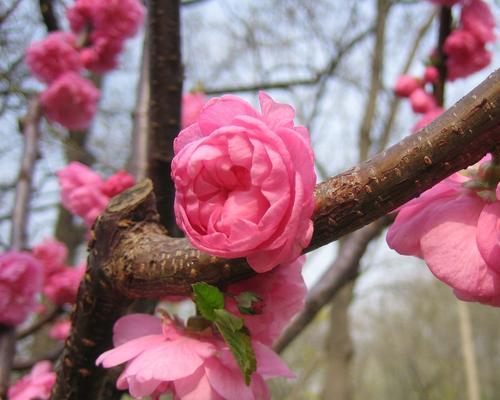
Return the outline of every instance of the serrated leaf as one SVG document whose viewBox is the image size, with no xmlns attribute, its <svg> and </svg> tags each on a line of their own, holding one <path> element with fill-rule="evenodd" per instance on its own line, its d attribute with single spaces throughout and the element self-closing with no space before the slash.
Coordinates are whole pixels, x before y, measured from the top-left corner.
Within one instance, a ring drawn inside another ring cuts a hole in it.
<svg viewBox="0 0 500 400">
<path fill-rule="evenodd" d="M 225 341 L 228 345 L 244 377 L 245 384 L 249 385 L 251 376 L 256 370 L 256 359 L 254 351 L 251 344 L 251 340 L 244 325 L 243 319 L 235 316 L 225 310 L 219 310 L 215 310 L 216 318 L 214 322 Z"/>
<path fill-rule="evenodd" d="M 224 309 L 224 294 L 216 287 L 202 282 L 200 283 L 196 283 L 192 285 L 194 296 L 194 300 L 198 310 L 203 317 L 211 321 L 214 321 L 216 317 L 214 311 L 217 309 Z"/>
</svg>

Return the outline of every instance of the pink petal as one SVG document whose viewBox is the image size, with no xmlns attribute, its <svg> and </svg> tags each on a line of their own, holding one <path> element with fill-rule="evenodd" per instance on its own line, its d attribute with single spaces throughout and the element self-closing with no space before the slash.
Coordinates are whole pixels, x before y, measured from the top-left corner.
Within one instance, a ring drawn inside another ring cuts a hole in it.
<svg viewBox="0 0 500 400">
<path fill-rule="evenodd" d="M 100 355 L 96 361 L 96 365 L 102 364 L 106 368 L 113 367 L 130 360 L 136 357 L 143 352 L 153 347 L 153 348 L 158 346 L 165 341 L 163 335 L 150 335 L 131 340 L 119 346 Z"/>
<path fill-rule="evenodd" d="M 479 217 L 477 229 L 477 242 L 478 248 L 487 265 L 500 273 L 500 201 L 496 201 L 495 203 L 485 205 Z"/>
<path fill-rule="evenodd" d="M 154 379 L 164 381 L 169 381 L 187 377 L 192 374 L 203 364 L 205 356 L 211 355 L 215 350 L 212 344 L 193 339 L 183 338 L 182 339 L 166 342 L 145 351 L 132 361 L 128 367 L 128 374 L 137 376 L 144 380 Z"/>
<path fill-rule="evenodd" d="M 225 95 L 219 98 L 213 98 L 209 100 L 199 115 L 198 124 L 203 135 L 208 135 L 220 127 L 228 126 L 232 125 L 233 121 L 236 117 L 246 115 L 258 118 L 260 117 L 250 104 L 236 96 L 230 95 Z"/>
<path fill-rule="evenodd" d="M 257 363 L 257 373 L 261 375 L 265 378 L 280 377 L 291 378 L 295 378 L 295 374 L 291 371 L 281 358 L 269 347 L 253 339 L 252 344 L 256 357 Z"/>
<path fill-rule="evenodd" d="M 137 338 L 149 335 L 162 335 L 162 329 L 161 320 L 154 316 L 146 314 L 130 314 L 119 319 L 115 324 L 113 330 L 113 342 L 116 347 L 124 343 Z"/>
<path fill-rule="evenodd" d="M 214 358 L 210 358 L 207 362 L 205 367 L 206 375 L 212 387 L 222 398 L 227 399 L 250 400 L 255 400 L 251 389 L 244 382 L 242 373 L 237 369 L 230 369 L 226 367 L 218 360 Z"/>
<path fill-rule="evenodd" d="M 173 147 L 174 145 L 174 154 L 178 154 L 186 145 L 191 143 L 204 137 L 200 130 L 199 125 L 195 123 L 189 126 L 182 130 L 174 140 Z"/>
<path fill-rule="evenodd" d="M 428 216 L 426 231 L 422 236 L 421 243 L 423 257 L 430 269 L 438 278 L 452 287 L 462 292 L 466 292 L 476 296 L 489 297 L 498 295 L 500 290 L 500 276 L 488 267 L 478 250 L 476 242 L 476 236 L 478 219 L 484 205 L 481 199 L 475 196 L 464 196 L 448 201 L 435 206 Z"/>
<path fill-rule="evenodd" d="M 295 111 L 292 106 L 287 104 L 283 104 L 276 102 L 268 95 L 265 92 L 261 91 L 259 93 L 259 99 L 264 120 L 270 129 L 275 130 L 280 127 L 284 127 L 293 128 L 293 120 L 295 116 Z"/>
<path fill-rule="evenodd" d="M 203 367 L 200 367 L 195 373 L 185 378 L 176 380 L 174 383 L 176 395 L 179 400 L 225 400 L 217 394 L 212 388 L 206 375 Z"/>
</svg>

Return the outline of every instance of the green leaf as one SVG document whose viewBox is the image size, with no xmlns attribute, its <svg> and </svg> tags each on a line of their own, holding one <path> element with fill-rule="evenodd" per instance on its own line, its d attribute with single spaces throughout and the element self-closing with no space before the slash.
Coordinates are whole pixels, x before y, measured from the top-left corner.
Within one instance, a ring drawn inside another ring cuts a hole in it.
<svg viewBox="0 0 500 400">
<path fill-rule="evenodd" d="M 194 300 L 198 310 L 203 317 L 211 321 L 215 321 L 215 315 L 214 311 L 217 309 L 224 309 L 224 294 L 216 287 L 202 282 L 200 283 L 196 283 L 192 285 L 193 290 L 194 294 Z"/>
<path fill-rule="evenodd" d="M 232 353 L 244 377 L 245 384 L 249 385 L 252 373 L 256 371 L 256 359 L 254 351 L 252 347 L 250 337 L 244 325 L 243 319 L 237 317 L 225 310 L 219 309 L 214 312 L 216 317 L 214 322 L 225 341 L 229 346 Z"/>
</svg>

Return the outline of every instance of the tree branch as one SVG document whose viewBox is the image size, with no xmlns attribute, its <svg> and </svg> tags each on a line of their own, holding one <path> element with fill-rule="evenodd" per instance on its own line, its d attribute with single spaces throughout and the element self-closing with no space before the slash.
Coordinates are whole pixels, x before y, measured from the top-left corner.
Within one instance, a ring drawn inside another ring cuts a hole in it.
<svg viewBox="0 0 500 400">
<path fill-rule="evenodd" d="M 172 236 L 180 235 L 180 231 L 176 226 L 173 212 L 174 196 L 173 184 L 171 180 L 171 162 L 173 158 L 173 148 L 172 144 L 180 129 L 180 107 L 181 103 L 183 71 L 181 61 L 180 32 L 180 19 L 179 0 L 164 1 L 160 0 L 150 0 L 149 13 L 149 23 L 148 27 L 150 40 L 149 56 L 150 92 L 149 150 L 150 155 L 148 175 L 154 183 L 158 211 L 162 222 Z"/>
<path fill-rule="evenodd" d="M 387 218 L 383 218 L 347 236 L 344 241 L 335 260 L 319 280 L 317 284 L 309 291 L 304 308 L 294 319 L 273 346 L 274 350 L 280 353 L 304 330 L 322 308 L 324 306 L 329 303 L 338 291 L 349 281 L 357 275 L 360 260 L 364 254 L 369 243 L 380 234 L 387 222 Z"/>
<path fill-rule="evenodd" d="M 39 6 L 43 21 L 45 25 L 48 32 L 53 32 L 59 30 L 59 24 L 56 16 L 54 10 L 53 4 L 53 0 L 39 0 Z"/>
<path fill-rule="evenodd" d="M 41 117 L 41 108 L 38 99 L 34 98 L 29 102 L 27 114 L 24 120 L 23 127 L 24 143 L 19 176 L 16 188 L 12 217 L 10 246 L 12 250 L 21 250 L 25 248 L 26 244 L 26 230 L 28 215 L 28 209 L 31 196 L 34 167 L 38 153 L 39 124 Z M 15 350 L 15 343 L 16 339 L 15 328 L 0 325 L 0 399 L 4 399 L 8 387 L 11 368 Z"/>
<path fill-rule="evenodd" d="M 442 107 L 444 103 L 446 77 L 447 77 L 446 55 L 444 51 L 444 43 L 446 39 L 450 34 L 452 29 L 452 16 L 451 7 L 442 6 L 440 11 L 439 28 L 437 50 L 437 66 L 439 73 L 439 78 L 434 86 L 434 96 L 437 102 Z"/>
<path fill-rule="evenodd" d="M 158 297 L 170 294 L 190 294 L 192 283 L 203 281 L 221 286 L 251 276 L 253 272 L 243 259 L 229 260 L 214 257 L 192 248 L 186 239 L 168 238 L 155 209 L 156 201 L 150 181 L 146 180 L 113 199 L 104 214 L 97 219 L 89 249 L 88 269 L 79 291 L 76 309 L 72 316 L 72 329 L 70 338 L 67 342 L 52 400 L 94 398 L 103 374 L 100 368 L 95 367 L 95 358 L 111 346 L 112 325 L 132 299 Z M 348 171 L 336 176 L 317 186 L 315 193 L 316 205 L 313 218 L 315 227 L 312 243 L 305 251 L 310 251 L 368 224 L 421 193 L 447 176 L 477 161 L 498 144 L 500 137 L 500 69 L 421 132 L 405 139 L 386 151 Z"/>
<path fill-rule="evenodd" d="M 363 40 L 374 31 L 374 27 L 370 27 L 357 35 L 338 49 L 335 55 L 323 69 L 310 78 L 296 79 L 277 82 L 265 82 L 251 85 L 216 88 L 205 88 L 204 91 L 207 95 L 218 95 L 230 93 L 255 92 L 259 90 L 282 89 L 287 89 L 293 86 L 306 86 L 318 84 L 323 79 L 331 75 L 337 67 L 344 56 L 357 44 Z"/>
</svg>

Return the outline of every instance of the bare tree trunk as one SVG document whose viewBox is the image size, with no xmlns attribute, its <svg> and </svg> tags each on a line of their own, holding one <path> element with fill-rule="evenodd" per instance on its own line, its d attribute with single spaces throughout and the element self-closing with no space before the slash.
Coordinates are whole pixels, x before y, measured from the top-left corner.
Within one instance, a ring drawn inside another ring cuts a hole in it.
<svg viewBox="0 0 500 400">
<path fill-rule="evenodd" d="M 327 400 L 349 400 L 353 397 L 351 381 L 351 362 L 354 351 L 354 347 L 350 331 L 350 322 L 348 312 L 352 298 L 355 280 L 352 280 L 342 288 L 331 304 L 330 310 L 330 326 L 325 345 L 326 349 L 328 362 L 325 371 L 322 399 Z"/>
<path fill-rule="evenodd" d="M 480 400 L 480 388 L 479 383 L 476 357 L 470 315 L 468 304 L 461 301 L 457 301 L 461 343 L 461 348 L 464 361 L 464 367 L 466 379 L 467 393 L 467 400 Z"/>
</svg>

